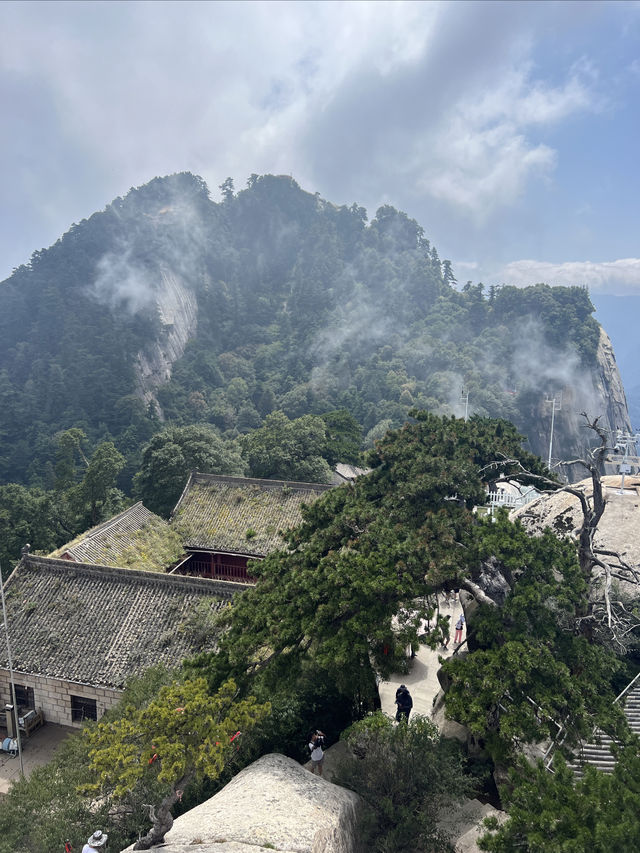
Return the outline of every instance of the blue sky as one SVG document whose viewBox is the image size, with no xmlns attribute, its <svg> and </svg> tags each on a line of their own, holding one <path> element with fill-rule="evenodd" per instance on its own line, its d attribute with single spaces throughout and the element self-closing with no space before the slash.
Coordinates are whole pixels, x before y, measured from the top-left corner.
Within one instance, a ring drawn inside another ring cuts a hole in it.
<svg viewBox="0 0 640 853">
<path fill-rule="evenodd" d="M 218 185 L 230 175 L 241 188 L 251 172 L 291 173 L 303 187 L 337 203 L 359 202 L 373 215 L 380 204 L 389 202 L 418 220 L 443 257 L 452 259 L 459 280 L 514 283 L 587 284 L 594 295 L 640 295 L 640 248 L 638 244 L 640 92 L 640 2 L 294 2 L 10 2 L 0 3 L 1 200 L 0 278 L 114 197 L 156 176 L 186 169 L 204 176 L 216 198 Z"/>
</svg>

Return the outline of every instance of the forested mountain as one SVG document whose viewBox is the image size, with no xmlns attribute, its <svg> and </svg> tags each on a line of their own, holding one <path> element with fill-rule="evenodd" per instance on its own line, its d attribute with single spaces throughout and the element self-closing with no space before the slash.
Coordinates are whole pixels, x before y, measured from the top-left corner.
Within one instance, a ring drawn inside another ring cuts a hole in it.
<svg viewBox="0 0 640 853">
<path fill-rule="evenodd" d="M 257 429 L 269 413 L 282 410 L 289 418 L 346 409 L 358 420 L 368 444 L 390 425 L 400 425 L 413 407 L 463 416 L 467 391 L 469 412 L 511 419 L 530 440 L 531 449 L 546 457 L 552 396 L 565 395 L 557 423 L 554 457 L 572 456 L 581 450 L 575 412 L 602 413 L 611 426 L 628 426 L 623 392 L 606 387 L 618 377 L 614 365 L 603 368 L 601 331 L 585 288 L 504 287 L 484 291 L 482 284 L 457 284 L 450 262 L 441 260 L 420 225 L 389 205 L 379 209 L 371 222 L 362 206 L 338 206 L 305 191 L 289 176 L 251 176 L 245 189 L 236 193 L 230 178 L 222 186 L 223 202 L 213 203 L 203 179 L 185 173 L 155 179 L 73 227 L 49 249 L 39 251 L 0 286 L 0 482 L 14 481 L 51 488 L 55 479 L 56 434 L 72 427 L 82 428 L 93 445 L 110 439 L 127 460 L 122 486 L 139 465 L 141 447 L 166 421 L 176 426 L 208 422 L 227 439 Z"/>
</svg>

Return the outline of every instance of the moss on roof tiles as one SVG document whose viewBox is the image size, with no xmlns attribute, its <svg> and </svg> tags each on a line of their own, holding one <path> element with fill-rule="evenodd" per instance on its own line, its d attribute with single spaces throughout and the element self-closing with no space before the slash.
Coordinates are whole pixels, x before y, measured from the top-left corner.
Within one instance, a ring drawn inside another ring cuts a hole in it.
<svg viewBox="0 0 640 853">
<path fill-rule="evenodd" d="M 71 542 L 53 552 L 50 556 L 59 557 L 66 553 L 70 554 L 74 560 L 81 562 L 86 561 L 98 565 L 127 567 L 150 571 L 162 572 L 180 558 L 184 552 L 179 534 L 163 519 L 147 510 L 140 502 L 126 511 L 81 535 Z"/>
<path fill-rule="evenodd" d="M 192 477 L 174 513 L 172 524 L 181 534 L 185 547 L 262 556 L 282 547 L 284 543 L 280 532 L 296 526 L 302 522 L 302 506 L 315 500 L 329 487 L 312 484 L 297 484 L 278 481 L 266 481 L 197 474 Z"/>
<path fill-rule="evenodd" d="M 129 676 L 140 673 L 153 664 L 160 662 L 172 666 L 199 650 L 215 648 L 214 614 L 227 606 L 238 587 L 228 583 L 77 563 L 29 555 L 23 559 L 6 583 L 6 599 L 14 669 L 23 672 L 98 686 L 121 688 Z M 0 667 L 7 667 L 6 655 L 0 648 Z"/>
</svg>

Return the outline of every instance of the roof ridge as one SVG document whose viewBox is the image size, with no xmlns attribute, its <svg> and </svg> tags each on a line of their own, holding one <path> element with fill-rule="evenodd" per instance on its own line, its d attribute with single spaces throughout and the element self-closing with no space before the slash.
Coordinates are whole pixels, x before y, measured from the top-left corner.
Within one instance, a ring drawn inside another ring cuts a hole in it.
<svg viewBox="0 0 640 853">
<path fill-rule="evenodd" d="M 125 517 L 130 514 L 135 510 L 140 507 L 146 510 L 151 515 L 155 515 L 143 505 L 142 501 L 138 501 L 130 507 L 98 525 L 86 531 L 84 537 L 72 547 L 76 547 L 86 540 L 95 536 L 100 533 L 105 532 L 115 525 Z"/>
<path fill-rule="evenodd" d="M 228 483 L 236 485 L 257 485 L 262 488 L 271 489 L 279 487 L 302 491 L 326 491 L 336 487 L 332 484 L 313 483 L 294 481 L 238 477 L 227 475 L 219 475 L 193 471 L 188 482 L 211 483 L 217 482 L 224 483 Z"/>
<path fill-rule="evenodd" d="M 131 584 L 137 583 L 158 583 L 185 589 L 196 589 L 202 591 L 211 591 L 212 595 L 225 595 L 230 597 L 234 591 L 246 590 L 246 584 L 180 575 L 172 575 L 168 573 L 78 562 L 26 553 L 8 580 L 7 585 L 22 565 L 36 570 L 40 567 L 63 573 L 81 572 L 105 577 L 114 576 Z"/>
</svg>

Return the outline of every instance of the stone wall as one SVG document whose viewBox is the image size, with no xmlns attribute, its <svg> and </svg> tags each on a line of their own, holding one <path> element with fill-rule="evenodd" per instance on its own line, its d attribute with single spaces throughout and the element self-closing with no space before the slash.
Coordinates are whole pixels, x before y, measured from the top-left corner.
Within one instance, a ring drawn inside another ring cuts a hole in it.
<svg viewBox="0 0 640 853">
<path fill-rule="evenodd" d="M 105 688 L 94 687 L 46 677 L 14 672 L 14 684 L 33 689 L 35 708 L 43 710 L 46 721 L 67 726 L 81 727 L 82 721 L 72 721 L 71 706 L 71 695 L 95 701 L 98 719 L 110 708 L 118 702 L 121 696 L 121 691 Z M 5 704 L 11 702 L 11 688 L 8 670 L 0 670 L 0 710 L 4 710 Z"/>
</svg>

